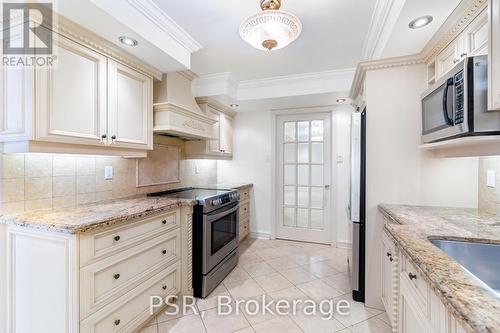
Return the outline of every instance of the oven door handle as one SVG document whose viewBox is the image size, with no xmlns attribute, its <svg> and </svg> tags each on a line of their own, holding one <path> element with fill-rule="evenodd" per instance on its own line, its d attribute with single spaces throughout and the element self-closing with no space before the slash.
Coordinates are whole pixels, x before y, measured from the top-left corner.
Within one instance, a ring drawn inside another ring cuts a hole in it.
<svg viewBox="0 0 500 333">
<path fill-rule="evenodd" d="M 233 213 L 239 209 L 239 204 L 237 204 L 232 208 L 230 209 L 214 215 L 207 214 L 206 218 L 207 222 L 211 222 L 215 220 L 217 220 Z"/>
</svg>

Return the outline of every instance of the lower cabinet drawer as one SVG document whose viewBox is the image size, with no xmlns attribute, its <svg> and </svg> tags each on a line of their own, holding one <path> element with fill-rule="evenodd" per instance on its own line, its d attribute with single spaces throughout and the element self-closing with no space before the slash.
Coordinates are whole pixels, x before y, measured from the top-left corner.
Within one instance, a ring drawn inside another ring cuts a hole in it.
<svg viewBox="0 0 500 333">
<path fill-rule="evenodd" d="M 140 286 L 142 289 L 137 288 L 81 322 L 80 329 L 80 333 L 107 333 L 132 332 L 138 328 L 151 318 L 150 307 L 151 296 L 159 296 L 164 297 L 170 295 L 176 295 L 180 292 L 181 278 L 181 274 L 180 263 L 178 262 L 153 277 Z"/>
<path fill-rule="evenodd" d="M 239 216 L 240 220 L 242 220 L 249 216 L 250 210 L 250 205 L 249 201 L 243 201 L 245 202 L 240 202 L 239 211 Z"/>
<path fill-rule="evenodd" d="M 240 241 L 244 238 L 249 234 L 249 219 L 245 219 L 247 220 L 240 221 L 239 232 L 239 239 Z"/>
<path fill-rule="evenodd" d="M 406 256 L 402 256 L 402 261 L 400 278 L 406 280 L 413 291 L 417 297 L 423 311 L 427 314 L 427 310 L 429 301 L 429 288 L 426 282 L 420 273 Z"/>
<path fill-rule="evenodd" d="M 80 309 L 81 317 L 84 318 L 130 290 L 134 288 L 171 263 L 175 262 L 181 257 L 180 238 L 180 228 L 160 236 L 152 239 L 122 253 L 105 259 L 81 269 L 80 290 L 80 297 L 81 305 Z"/>
<path fill-rule="evenodd" d="M 104 230 L 96 232 L 83 233 L 80 238 L 80 268 L 91 263 L 120 252 L 127 248 L 134 246 L 142 242 L 146 239 L 156 236 L 156 235 L 173 229 L 180 226 L 180 208 L 172 211 L 137 220 L 137 221 L 123 225 L 108 228 Z"/>
</svg>

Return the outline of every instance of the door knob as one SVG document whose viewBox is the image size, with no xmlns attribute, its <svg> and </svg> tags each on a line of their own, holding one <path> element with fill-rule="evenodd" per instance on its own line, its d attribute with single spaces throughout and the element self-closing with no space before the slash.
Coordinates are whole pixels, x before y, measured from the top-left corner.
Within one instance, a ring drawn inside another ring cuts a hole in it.
<svg viewBox="0 0 500 333">
<path fill-rule="evenodd" d="M 327 190 L 330 189 L 330 185 L 326 185 L 323 187 Z"/>
</svg>

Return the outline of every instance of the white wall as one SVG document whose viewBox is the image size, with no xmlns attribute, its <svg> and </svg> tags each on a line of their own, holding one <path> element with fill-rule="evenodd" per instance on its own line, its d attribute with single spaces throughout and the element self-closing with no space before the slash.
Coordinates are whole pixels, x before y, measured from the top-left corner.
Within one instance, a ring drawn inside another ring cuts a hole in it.
<svg viewBox="0 0 500 333">
<path fill-rule="evenodd" d="M 254 186 L 254 199 L 251 209 L 252 220 L 250 228 L 252 233 L 257 233 L 263 236 L 270 235 L 274 221 L 272 214 L 273 203 L 272 196 L 272 185 L 274 169 L 272 171 L 272 146 L 273 120 L 271 111 L 244 112 L 240 113 L 234 118 L 234 136 L 233 140 L 234 150 L 233 161 L 218 161 L 218 182 L 252 182 Z M 350 153 L 350 115 L 353 109 L 350 105 L 343 106 L 332 106 L 333 124 L 332 157 L 333 179 L 331 186 L 334 194 L 332 220 L 336 229 L 336 240 L 340 246 L 346 246 L 348 241 L 348 219 L 345 208 L 349 200 L 349 193 L 350 171 L 349 167 Z M 342 155 L 342 163 L 337 163 L 337 155 Z"/>
<path fill-rule="evenodd" d="M 219 161 L 217 178 L 219 182 L 249 182 L 253 183 L 253 193 L 251 205 L 251 215 L 250 228 L 251 232 L 269 235 L 271 231 L 271 162 L 270 158 L 271 152 L 271 115 L 269 111 L 256 111 L 254 112 L 244 112 L 240 113 L 234 118 L 233 157 L 233 161 Z"/>
<path fill-rule="evenodd" d="M 366 76 L 365 87 L 365 98 L 367 106 L 367 186 L 366 291 L 366 305 L 382 308 L 380 297 L 380 256 L 380 242 L 383 224 L 383 218 L 376 207 L 381 203 L 473 207 L 477 207 L 478 158 L 460 159 L 435 159 L 431 153 L 419 149 L 421 113 L 420 106 L 420 94 L 426 87 L 426 71 L 423 65 L 409 66 L 369 71 Z"/>
</svg>

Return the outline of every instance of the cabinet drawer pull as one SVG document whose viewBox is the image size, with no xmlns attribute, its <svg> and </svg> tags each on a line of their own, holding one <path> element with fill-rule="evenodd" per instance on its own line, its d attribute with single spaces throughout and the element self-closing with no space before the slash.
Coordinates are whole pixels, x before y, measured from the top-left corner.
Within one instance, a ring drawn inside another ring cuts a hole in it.
<svg viewBox="0 0 500 333">
<path fill-rule="evenodd" d="M 114 237 L 114 240 L 118 242 L 119 241 L 121 237 L 118 235 Z"/>
<path fill-rule="evenodd" d="M 162 250 L 162 254 L 164 255 L 168 252 L 166 250 Z"/>
<path fill-rule="evenodd" d="M 115 274 L 114 277 L 115 280 L 118 280 L 120 278 L 120 274 Z"/>
<path fill-rule="evenodd" d="M 467 53 L 463 53 L 459 56 L 462 58 L 467 56 Z"/>
<path fill-rule="evenodd" d="M 162 223 L 163 224 L 165 225 L 167 222 L 167 220 L 163 220 Z"/>
<path fill-rule="evenodd" d="M 391 257 L 392 255 L 392 253 L 390 252 L 388 252 L 386 253 L 387 257 Z"/>
<path fill-rule="evenodd" d="M 115 326 L 118 326 L 120 323 L 121 322 L 120 319 L 118 319 L 114 321 Z"/>
<path fill-rule="evenodd" d="M 166 284 L 165 286 L 164 284 L 162 287 L 163 290 L 166 290 L 167 288 Z"/>
<path fill-rule="evenodd" d="M 391 256 L 390 255 L 389 259 L 392 263 L 393 260 L 393 257 Z"/>
<path fill-rule="evenodd" d="M 417 279 L 417 275 L 410 272 L 408 275 L 410 280 L 416 279 L 415 280 Z"/>
</svg>

